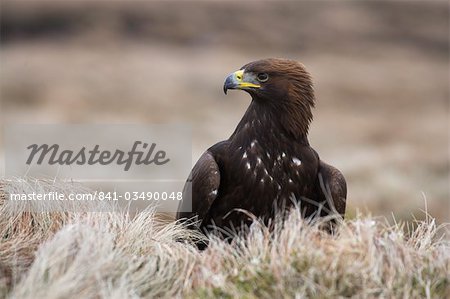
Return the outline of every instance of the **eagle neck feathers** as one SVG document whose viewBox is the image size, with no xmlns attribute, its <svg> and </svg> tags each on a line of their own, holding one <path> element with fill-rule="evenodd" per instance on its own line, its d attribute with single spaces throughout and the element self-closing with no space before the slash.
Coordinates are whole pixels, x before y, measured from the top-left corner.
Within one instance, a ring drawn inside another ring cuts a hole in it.
<svg viewBox="0 0 450 299">
<path fill-rule="evenodd" d="M 285 136 L 293 142 L 299 143 L 305 145 L 309 145 L 308 137 L 309 125 L 312 120 L 312 114 L 310 105 L 301 101 L 284 100 L 276 102 L 253 99 L 245 114 L 241 120 L 231 138 L 242 133 L 256 135 L 252 137 L 264 136 L 269 132 L 271 137 L 275 139 L 280 136 Z"/>
</svg>

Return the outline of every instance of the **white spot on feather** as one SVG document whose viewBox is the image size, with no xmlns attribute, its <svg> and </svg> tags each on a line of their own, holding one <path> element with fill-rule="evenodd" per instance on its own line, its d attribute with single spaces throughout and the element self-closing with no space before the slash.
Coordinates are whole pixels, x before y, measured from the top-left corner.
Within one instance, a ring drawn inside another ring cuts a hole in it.
<svg viewBox="0 0 450 299">
<path fill-rule="evenodd" d="M 290 182 L 288 183 L 293 183 L 293 180 L 291 179 L 287 180 Z"/>
<path fill-rule="evenodd" d="M 242 157 L 244 159 L 248 158 L 247 157 L 247 152 L 245 151 Z"/>
<path fill-rule="evenodd" d="M 301 160 L 295 157 L 291 159 L 293 160 L 292 161 L 295 165 L 300 166 L 301 164 Z"/>
<path fill-rule="evenodd" d="M 216 196 L 218 192 L 217 189 L 215 190 L 214 190 L 209 194 Z"/>
<path fill-rule="evenodd" d="M 255 140 L 254 139 L 251 143 L 251 147 L 253 148 L 256 144 L 257 141 Z"/>
<path fill-rule="evenodd" d="M 250 163 L 248 161 L 246 164 L 246 168 L 249 170 L 251 167 Z"/>
<path fill-rule="evenodd" d="M 267 151 L 266 155 L 268 159 L 269 158 L 270 160 L 270 156 L 271 157 L 269 153 Z"/>
<path fill-rule="evenodd" d="M 257 159 L 257 163 L 258 165 L 262 163 L 261 157 L 260 159 L 259 156 Z"/>
<path fill-rule="evenodd" d="M 283 159 L 284 157 L 285 159 L 286 155 L 283 151 L 282 156 Z"/>
</svg>

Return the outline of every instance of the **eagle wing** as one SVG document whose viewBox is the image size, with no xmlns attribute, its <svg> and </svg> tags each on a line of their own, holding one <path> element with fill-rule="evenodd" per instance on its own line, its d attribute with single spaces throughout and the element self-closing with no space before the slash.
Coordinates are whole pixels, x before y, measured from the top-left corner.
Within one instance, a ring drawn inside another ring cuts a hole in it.
<svg viewBox="0 0 450 299">
<path fill-rule="evenodd" d="M 220 172 L 219 167 L 214 157 L 210 151 L 206 151 L 199 159 L 193 168 L 187 180 L 183 190 L 183 199 L 177 212 L 176 219 L 185 219 L 200 220 L 200 223 L 195 224 L 195 226 L 200 227 L 201 223 L 205 218 L 212 204 L 217 196 L 220 183 Z"/>
<path fill-rule="evenodd" d="M 319 165 L 318 180 L 318 186 L 320 190 L 324 196 L 325 200 L 332 203 L 334 207 L 330 207 L 331 211 L 335 211 L 343 217 L 345 213 L 347 192 L 347 187 L 345 179 L 343 175 L 339 170 L 332 166 L 320 161 Z"/>
</svg>

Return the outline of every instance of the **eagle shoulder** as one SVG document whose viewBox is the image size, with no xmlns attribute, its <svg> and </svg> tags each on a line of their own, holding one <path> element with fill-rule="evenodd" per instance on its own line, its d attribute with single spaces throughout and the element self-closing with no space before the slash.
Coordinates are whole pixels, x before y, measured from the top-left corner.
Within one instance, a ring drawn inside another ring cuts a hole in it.
<svg viewBox="0 0 450 299">
<path fill-rule="evenodd" d="M 334 206 L 331 210 L 335 210 L 343 217 L 345 213 L 347 192 L 347 186 L 346 181 L 342 173 L 336 168 L 320 160 L 319 164 L 318 181 L 319 187 L 325 198 L 329 196 Z"/>
<path fill-rule="evenodd" d="M 179 207 L 176 217 L 176 219 L 190 219 L 193 221 L 201 221 L 195 224 L 196 227 L 199 227 L 206 216 L 212 204 L 217 197 L 220 183 L 220 172 L 219 167 L 211 151 L 207 150 L 199 159 L 193 168 L 187 180 L 183 190 L 183 199 Z"/>
</svg>

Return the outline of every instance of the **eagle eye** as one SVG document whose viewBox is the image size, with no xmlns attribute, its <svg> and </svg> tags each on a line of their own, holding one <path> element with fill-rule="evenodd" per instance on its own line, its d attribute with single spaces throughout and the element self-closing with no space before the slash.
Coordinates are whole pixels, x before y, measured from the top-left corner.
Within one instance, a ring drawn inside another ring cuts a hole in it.
<svg viewBox="0 0 450 299">
<path fill-rule="evenodd" d="M 258 81 L 261 82 L 265 82 L 267 81 L 269 77 L 267 73 L 259 73 L 257 76 Z"/>
</svg>

